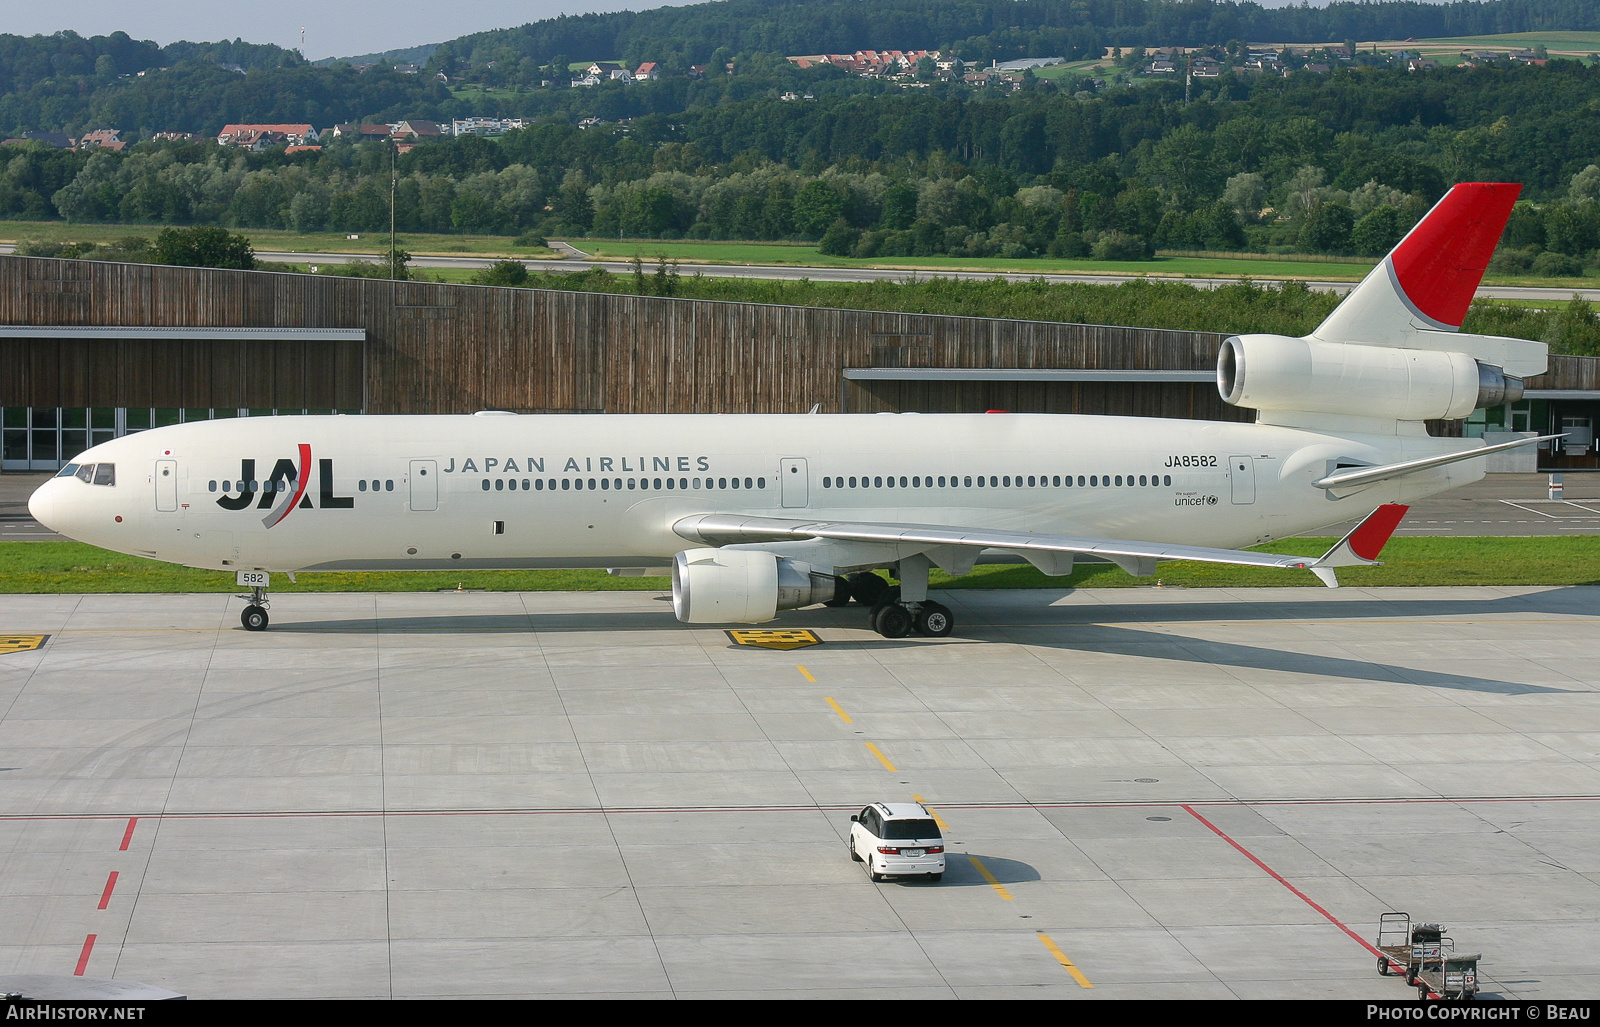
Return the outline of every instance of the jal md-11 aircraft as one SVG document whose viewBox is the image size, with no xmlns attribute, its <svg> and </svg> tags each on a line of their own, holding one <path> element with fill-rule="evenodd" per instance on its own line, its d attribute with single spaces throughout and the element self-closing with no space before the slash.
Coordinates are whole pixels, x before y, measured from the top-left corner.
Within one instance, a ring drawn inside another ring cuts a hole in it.
<svg viewBox="0 0 1600 1027">
<path fill-rule="evenodd" d="M 928 596 L 929 567 L 962 576 L 979 560 L 1023 558 L 1047 575 L 1067 575 L 1080 557 L 1109 561 L 1136 575 L 1152 575 L 1160 560 L 1184 560 L 1308 570 L 1333 587 L 1336 567 L 1373 563 L 1410 502 L 1483 477 L 1485 454 L 1540 440 L 1486 446 L 1478 439 L 1428 437 L 1423 424 L 1521 398 L 1522 378 L 1546 371 L 1544 344 L 1458 332 L 1520 187 L 1509 183 L 1456 185 L 1310 336 L 1230 336 L 1219 349 L 1218 386 L 1227 402 L 1259 411 L 1256 423 L 1077 415 L 625 415 L 297 416 L 186 423 L 121 438 L 90 448 L 31 496 L 32 516 L 65 536 L 120 552 L 200 568 L 231 570 L 251 593 L 241 621 L 250 630 L 265 629 L 270 572 L 606 567 L 616 574 L 671 573 L 675 614 L 692 624 L 766 622 L 781 610 L 854 601 L 871 608 L 871 627 L 886 637 L 949 635 L 952 612 Z M 1358 517 L 1361 524 L 1319 559 L 1239 549 Z M 900 584 L 893 588 L 875 570 L 888 567 Z"/>
</svg>

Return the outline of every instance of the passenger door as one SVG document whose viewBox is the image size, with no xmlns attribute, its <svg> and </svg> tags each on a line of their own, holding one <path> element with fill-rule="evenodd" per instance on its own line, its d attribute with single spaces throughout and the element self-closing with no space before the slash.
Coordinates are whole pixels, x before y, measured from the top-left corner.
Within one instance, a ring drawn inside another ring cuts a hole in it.
<svg viewBox="0 0 1600 1027">
<path fill-rule="evenodd" d="M 160 512 L 176 512 L 178 508 L 177 487 L 177 462 L 172 460 L 160 460 L 155 463 L 154 479 L 156 510 Z"/>
<path fill-rule="evenodd" d="M 438 509 L 439 481 L 436 460 L 411 460 L 409 467 L 410 510 L 414 512 L 432 512 Z"/>
<path fill-rule="evenodd" d="M 1253 458 L 1248 456 L 1230 456 L 1229 461 L 1229 470 L 1232 494 L 1232 503 L 1238 505 L 1254 504 L 1256 490 Z"/>
<path fill-rule="evenodd" d="M 781 505 L 785 508 L 802 508 L 808 506 L 808 482 L 807 461 L 803 458 L 781 458 L 780 463 L 780 481 Z"/>
</svg>

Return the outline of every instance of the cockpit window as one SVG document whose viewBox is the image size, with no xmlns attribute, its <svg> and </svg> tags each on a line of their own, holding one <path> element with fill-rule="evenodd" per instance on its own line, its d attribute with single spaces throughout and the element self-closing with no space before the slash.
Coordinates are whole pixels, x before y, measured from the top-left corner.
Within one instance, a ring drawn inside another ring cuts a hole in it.
<svg viewBox="0 0 1600 1027">
<path fill-rule="evenodd" d="M 76 476 L 85 483 L 91 483 L 95 465 L 90 464 L 79 465 Z"/>
<path fill-rule="evenodd" d="M 111 463 L 100 463 L 95 466 L 93 484 L 99 486 L 115 486 L 115 465 Z"/>
<path fill-rule="evenodd" d="M 59 471 L 56 477 L 64 477 L 75 476 L 80 466 L 76 464 L 69 463 Z"/>
</svg>

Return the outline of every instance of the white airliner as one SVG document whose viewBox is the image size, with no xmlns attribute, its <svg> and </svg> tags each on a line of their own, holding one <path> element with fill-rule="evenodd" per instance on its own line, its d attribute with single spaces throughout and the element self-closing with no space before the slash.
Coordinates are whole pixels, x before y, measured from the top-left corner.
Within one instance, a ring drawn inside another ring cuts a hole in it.
<svg viewBox="0 0 1600 1027">
<path fill-rule="evenodd" d="M 1508 184 L 1458 184 L 1309 337 L 1229 337 L 1219 351 L 1219 388 L 1228 402 L 1260 411 L 1256 424 L 1084 415 L 523 415 L 278 417 L 212 421 L 161 428 L 94 446 L 34 493 L 29 509 L 40 522 L 69 537 L 116 551 L 199 568 L 231 570 L 252 593 L 241 622 L 252 631 L 266 628 L 269 572 L 589 567 L 630 575 L 671 568 L 675 615 L 687 623 L 761 623 L 785 609 L 856 601 L 871 608 L 871 627 L 888 637 L 950 634 L 951 611 L 928 598 L 929 568 L 965 575 L 978 560 L 1023 558 L 1048 575 L 1068 575 L 1079 557 L 1111 561 L 1133 574 L 1152 575 L 1159 560 L 1188 560 L 1309 570 L 1334 587 L 1334 567 L 1373 563 L 1410 502 L 1482 477 L 1485 453 L 1538 440 L 1487 447 L 1478 439 L 1429 438 L 1422 423 L 1521 398 L 1521 379 L 1547 369 L 1544 344 L 1458 332 L 1520 187 Z M 1360 526 L 1320 559 L 1239 551 L 1248 546 L 1367 515 Z M 892 589 L 874 568 L 889 568 L 900 584 Z"/>
</svg>

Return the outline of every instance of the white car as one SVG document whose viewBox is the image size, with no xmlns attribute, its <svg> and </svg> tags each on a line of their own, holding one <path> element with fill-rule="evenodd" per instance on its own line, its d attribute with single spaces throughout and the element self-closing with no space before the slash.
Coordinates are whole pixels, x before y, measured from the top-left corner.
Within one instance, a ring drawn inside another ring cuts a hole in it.
<svg viewBox="0 0 1600 1027">
<path fill-rule="evenodd" d="M 865 863 L 870 878 L 875 882 L 889 876 L 922 876 L 936 882 L 941 880 L 945 865 L 944 843 L 938 826 L 929 810 L 920 803 L 873 803 L 850 818 L 852 823 L 848 843 L 852 860 Z"/>
</svg>

